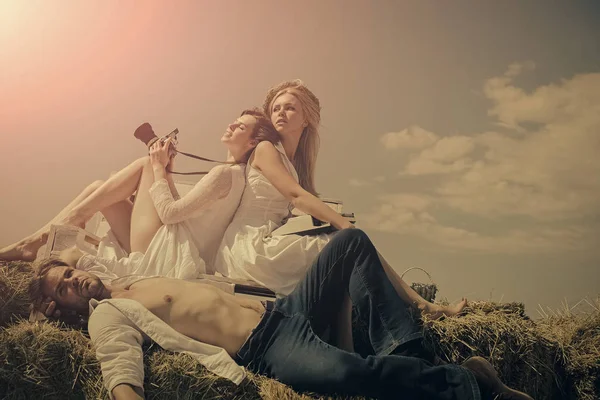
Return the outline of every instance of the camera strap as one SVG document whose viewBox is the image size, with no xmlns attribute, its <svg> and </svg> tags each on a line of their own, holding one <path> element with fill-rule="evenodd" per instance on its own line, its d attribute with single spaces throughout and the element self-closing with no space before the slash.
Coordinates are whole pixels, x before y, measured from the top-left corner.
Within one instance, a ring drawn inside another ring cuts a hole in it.
<svg viewBox="0 0 600 400">
<path fill-rule="evenodd" d="M 235 164 L 235 162 L 219 161 L 199 156 L 193 154 L 180 151 L 173 149 L 177 154 L 181 154 L 185 156 L 203 161 L 216 163 L 223 164 Z M 208 173 L 209 171 L 184 172 L 175 172 L 167 168 L 167 172 L 178 175 L 203 175 Z"/>
</svg>

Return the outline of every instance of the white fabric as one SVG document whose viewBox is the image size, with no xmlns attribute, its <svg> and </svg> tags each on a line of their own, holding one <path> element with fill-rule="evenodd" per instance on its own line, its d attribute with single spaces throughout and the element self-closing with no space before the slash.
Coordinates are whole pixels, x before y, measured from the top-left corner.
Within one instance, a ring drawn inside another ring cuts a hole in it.
<svg viewBox="0 0 600 400">
<path fill-rule="evenodd" d="M 123 258 L 124 250 L 117 245 L 110 231 L 108 238 L 103 239 L 96 255 L 93 260 L 99 267 L 104 266 L 118 276 L 133 274 L 146 276 L 157 275 L 183 279 L 194 278 L 203 273 L 214 273 L 214 257 L 224 233 L 238 206 L 245 184 L 245 165 L 222 165 L 215 167 L 184 196 L 178 200 L 174 198 L 165 179 L 154 182 L 150 189 L 150 195 L 164 225 L 159 228 L 145 253 L 134 252 Z"/>
<path fill-rule="evenodd" d="M 245 378 L 245 369 L 235 363 L 228 353 L 222 348 L 197 341 L 179 333 L 135 300 L 119 298 L 100 301 L 91 299 L 90 304 L 90 316 L 88 324 L 88 332 L 96 350 L 96 354 L 101 366 L 104 384 L 111 397 L 113 388 L 119 384 L 126 383 L 143 389 L 144 375 L 143 355 L 141 346 L 144 341 L 152 340 L 164 349 L 175 352 L 182 352 L 192 356 L 212 372 L 237 384 Z M 147 277 L 138 277 L 130 276 L 113 281 L 111 287 L 127 286 Z M 203 282 L 212 284 L 230 293 L 235 290 L 232 284 L 203 280 Z"/>
<path fill-rule="evenodd" d="M 289 216 L 291 204 L 260 171 L 248 164 L 246 168 L 246 185 L 239 206 L 231 223 L 225 232 L 215 263 L 216 270 L 225 276 L 235 279 L 253 280 L 281 295 L 288 295 L 305 275 L 317 255 L 330 240 L 331 235 L 302 236 L 296 235 L 270 236 L 272 231 L 280 226 L 285 218 Z M 298 174 L 285 154 L 283 146 L 279 143 L 275 146 L 280 153 L 282 161 L 294 179 L 298 182 Z"/>
</svg>

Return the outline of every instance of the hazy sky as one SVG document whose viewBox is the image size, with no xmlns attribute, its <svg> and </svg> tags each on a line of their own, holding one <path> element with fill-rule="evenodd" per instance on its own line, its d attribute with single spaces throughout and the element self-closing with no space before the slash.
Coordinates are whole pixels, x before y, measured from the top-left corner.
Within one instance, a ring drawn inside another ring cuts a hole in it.
<svg viewBox="0 0 600 400">
<path fill-rule="evenodd" d="M 0 159 L 0 247 L 37 229 L 90 182 L 101 179 L 145 152 L 132 133 L 141 122 L 149 121 L 160 135 L 179 127 L 180 149 L 211 157 L 225 157 L 219 136 L 246 106 L 260 105 L 268 88 L 286 79 L 302 78 L 322 101 L 322 126 L 316 188 L 325 196 L 343 199 L 345 210 L 356 212 L 360 225 L 399 272 L 416 265 L 428 270 L 440 288 L 440 295 L 454 301 L 464 294 L 470 298 L 525 302 L 532 317 L 538 304 L 555 308 L 566 298 L 571 304 L 600 292 L 600 4 L 596 1 L 549 2 L 443 1 L 158 1 L 38 1 L 0 0 L 0 128 L 2 155 Z M 206 167 L 180 158 L 177 169 L 188 170 Z M 421 280 L 422 274 L 413 273 L 407 278 Z"/>
</svg>

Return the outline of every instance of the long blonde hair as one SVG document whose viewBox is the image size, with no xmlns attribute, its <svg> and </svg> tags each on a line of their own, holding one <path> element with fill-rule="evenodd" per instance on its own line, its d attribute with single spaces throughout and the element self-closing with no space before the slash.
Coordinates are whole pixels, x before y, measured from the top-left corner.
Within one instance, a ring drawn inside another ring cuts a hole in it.
<svg viewBox="0 0 600 400">
<path fill-rule="evenodd" d="M 270 119 L 272 112 L 272 106 L 274 101 L 283 94 L 288 93 L 296 97 L 299 101 L 303 109 L 304 115 L 308 124 L 303 131 L 293 160 L 291 160 L 298 174 L 299 180 L 299 184 L 306 190 L 314 195 L 318 195 L 315 187 L 314 178 L 316 163 L 320 142 L 318 127 L 320 123 L 320 113 L 321 109 L 319 100 L 305 85 L 301 80 L 297 79 L 296 80 L 283 82 L 271 88 L 267 94 L 263 106 L 265 113 Z"/>
</svg>

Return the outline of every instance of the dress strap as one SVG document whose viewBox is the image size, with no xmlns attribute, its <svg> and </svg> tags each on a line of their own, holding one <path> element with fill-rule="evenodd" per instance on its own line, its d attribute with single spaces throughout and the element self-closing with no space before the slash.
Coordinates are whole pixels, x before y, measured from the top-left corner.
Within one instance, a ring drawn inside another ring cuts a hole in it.
<svg viewBox="0 0 600 400">
<path fill-rule="evenodd" d="M 298 183 L 299 179 L 299 178 L 296 170 L 292 163 L 287 156 L 281 142 L 278 142 L 274 147 L 279 151 L 282 158 L 284 164 L 288 170 L 288 171 Z"/>
</svg>

